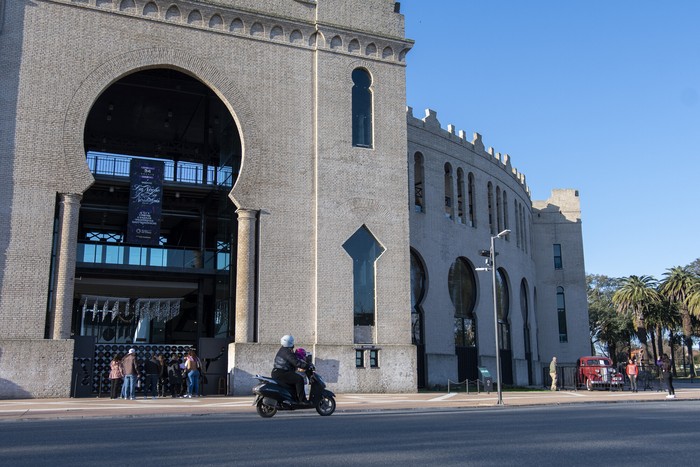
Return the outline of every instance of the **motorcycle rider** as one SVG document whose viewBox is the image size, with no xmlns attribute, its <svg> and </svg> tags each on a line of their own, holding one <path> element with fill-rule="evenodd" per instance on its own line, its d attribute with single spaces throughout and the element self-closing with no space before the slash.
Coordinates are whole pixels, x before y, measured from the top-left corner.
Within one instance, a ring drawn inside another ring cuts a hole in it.
<svg viewBox="0 0 700 467">
<path fill-rule="evenodd" d="M 291 335 L 286 335 L 281 338 L 281 347 L 275 357 L 271 377 L 281 383 L 293 385 L 295 388 L 298 401 L 303 405 L 312 405 L 306 398 L 304 388 L 304 378 L 296 372 L 296 368 L 300 368 L 304 369 L 308 367 L 307 363 L 298 359 L 293 349 L 294 345 L 294 337 Z"/>
</svg>

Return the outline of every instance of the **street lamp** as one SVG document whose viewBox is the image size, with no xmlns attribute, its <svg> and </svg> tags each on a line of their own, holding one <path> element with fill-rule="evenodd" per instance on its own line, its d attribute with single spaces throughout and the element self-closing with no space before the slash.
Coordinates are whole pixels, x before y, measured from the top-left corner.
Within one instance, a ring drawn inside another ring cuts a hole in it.
<svg viewBox="0 0 700 467">
<path fill-rule="evenodd" d="M 495 240 L 503 237 L 511 232 L 508 228 L 495 236 L 491 236 L 490 244 L 489 257 L 490 268 L 475 268 L 478 270 L 482 271 L 491 269 L 492 275 L 493 306 L 494 314 L 494 320 L 496 365 L 497 385 L 497 392 L 498 396 L 497 405 L 503 405 L 502 392 L 502 384 L 500 354 L 500 335 L 498 321 L 497 296 L 496 277 L 496 269 L 497 271 L 495 260 L 497 254 L 495 250 Z M 482 250 L 482 255 L 486 252 Z"/>
</svg>

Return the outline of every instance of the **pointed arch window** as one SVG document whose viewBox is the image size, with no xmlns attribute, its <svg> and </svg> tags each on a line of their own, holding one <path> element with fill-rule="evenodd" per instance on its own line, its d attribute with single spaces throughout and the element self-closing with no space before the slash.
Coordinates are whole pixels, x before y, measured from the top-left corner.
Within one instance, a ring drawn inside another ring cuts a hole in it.
<svg viewBox="0 0 700 467">
<path fill-rule="evenodd" d="M 422 153 L 416 152 L 414 156 L 414 206 L 415 212 L 425 212 L 424 189 L 424 166 Z"/>
<path fill-rule="evenodd" d="M 490 181 L 487 186 L 488 209 L 489 223 L 489 227 L 491 234 L 495 235 L 496 233 L 495 219 L 493 193 L 493 186 Z"/>
<path fill-rule="evenodd" d="M 471 227 L 476 227 L 475 216 L 475 188 L 474 175 L 470 172 L 468 176 L 468 204 L 469 202 L 468 210 L 469 222 Z"/>
<path fill-rule="evenodd" d="M 362 68 L 356 68 L 352 73 L 352 79 L 353 83 L 352 92 L 352 144 L 356 147 L 372 148 L 373 144 L 373 130 L 372 113 L 373 101 L 371 88 L 372 80 L 371 76 L 367 70 Z"/>
<path fill-rule="evenodd" d="M 464 179 L 464 174 L 462 169 L 458 167 L 457 174 L 457 218 L 458 222 L 462 224 L 466 224 L 465 212 Z"/>
<path fill-rule="evenodd" d="M 445 217 L 449 219 L 453 219 L 454 215 L 453 202 L 454 204 L 453 195 L 453 189 L 452 185 L 453 183 L 452 168 L 450 164 L 446 163 L 444 167 L 445 172 L 444 179 L 445 205 L 444 203 Z"/>
<path fill-rule="evenodd" d="M 353 261 L 354 320 L 355 330 L 355 343 L 373 343 L 373 328 L 375 324 L 376 298 L 375 280 L 376 272 L 376 261 L 385 250 L 378 242 L 367 227 L 363 225 L 342 245 Z"/>
<path fill-rule="evenodd" d="M 455 332 L 455 347 L 476 347 L 476 328 L 474 310 L 476 302 L 476 282 L 473 269 L 464 257 L 458 257 L 450 268 L 448 276 L 448 287 L 451 300 L 454 306 Z"/>
</svg>

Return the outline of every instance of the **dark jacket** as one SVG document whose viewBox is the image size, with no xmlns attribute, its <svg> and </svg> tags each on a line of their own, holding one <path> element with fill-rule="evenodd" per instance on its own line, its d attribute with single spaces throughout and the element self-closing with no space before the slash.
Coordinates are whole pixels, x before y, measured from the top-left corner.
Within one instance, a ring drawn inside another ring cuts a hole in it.
<svg viewBox="0 0 700 467">
<path fill-rule="evenodd" d="M 148 375 L 160 375 L 161 371 L 160 364 L 155 358 L 153 358 L 146 361 L 144 366 L 145 372 Z"/>
<path fill-rule="evenodd" d="M 298 368 L 306 368 L 307 366 L 306 362 L 300 361 L 292 349 L 287 347 L 281 347 L 277 353 L 274 360 L 273 370 L 294 372 Z"/>
</svg>

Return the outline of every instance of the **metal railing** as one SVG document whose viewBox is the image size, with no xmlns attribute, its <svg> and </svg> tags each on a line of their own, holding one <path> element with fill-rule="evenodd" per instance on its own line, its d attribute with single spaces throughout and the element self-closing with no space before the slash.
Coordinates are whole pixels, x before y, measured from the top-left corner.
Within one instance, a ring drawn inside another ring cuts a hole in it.
<svg viewBox="0 0 700 467">
<path fill-rule="evenodd" d="M 472 380 L 467 380 L 460 382 L 455 382 L 448 379 L 447 386 L 447 394 L 451 393 L 453 387 L 458 387 L 465 386 L 465 390 L 466 394 L 470 394 L 470 385 L 475 385 L 477 394 L 480 394 L 481 390 L 485 390 L 484 384 L 480 379 Z"/>
<path fill-rule="evenodd" d="M 209 249 L 203 252 L 199 249 L 191 249 L 172 247 L 148 247 L 118 243 L 79 241 L 76 260 L 78 263 L 122 265 L 127 266 L 145 266 L 187 269 L 228 270 L 230 263 L 230 253 Z"/>
<path fill-rule="evenodd" d="M 233 186 L 233 171 L 231 167 L 206 166 L 199 163 L 184 161 L 176 161 L 165 159 L 154 159 L 164 161 L 164 180 L 170 182 L 206 185 Z M 91 152 L 86 155 L 88 167 L 93 174 L 115 177 L 130 177 L 130 160 L 139 158 L 125 155 Z"/>
</svg>

